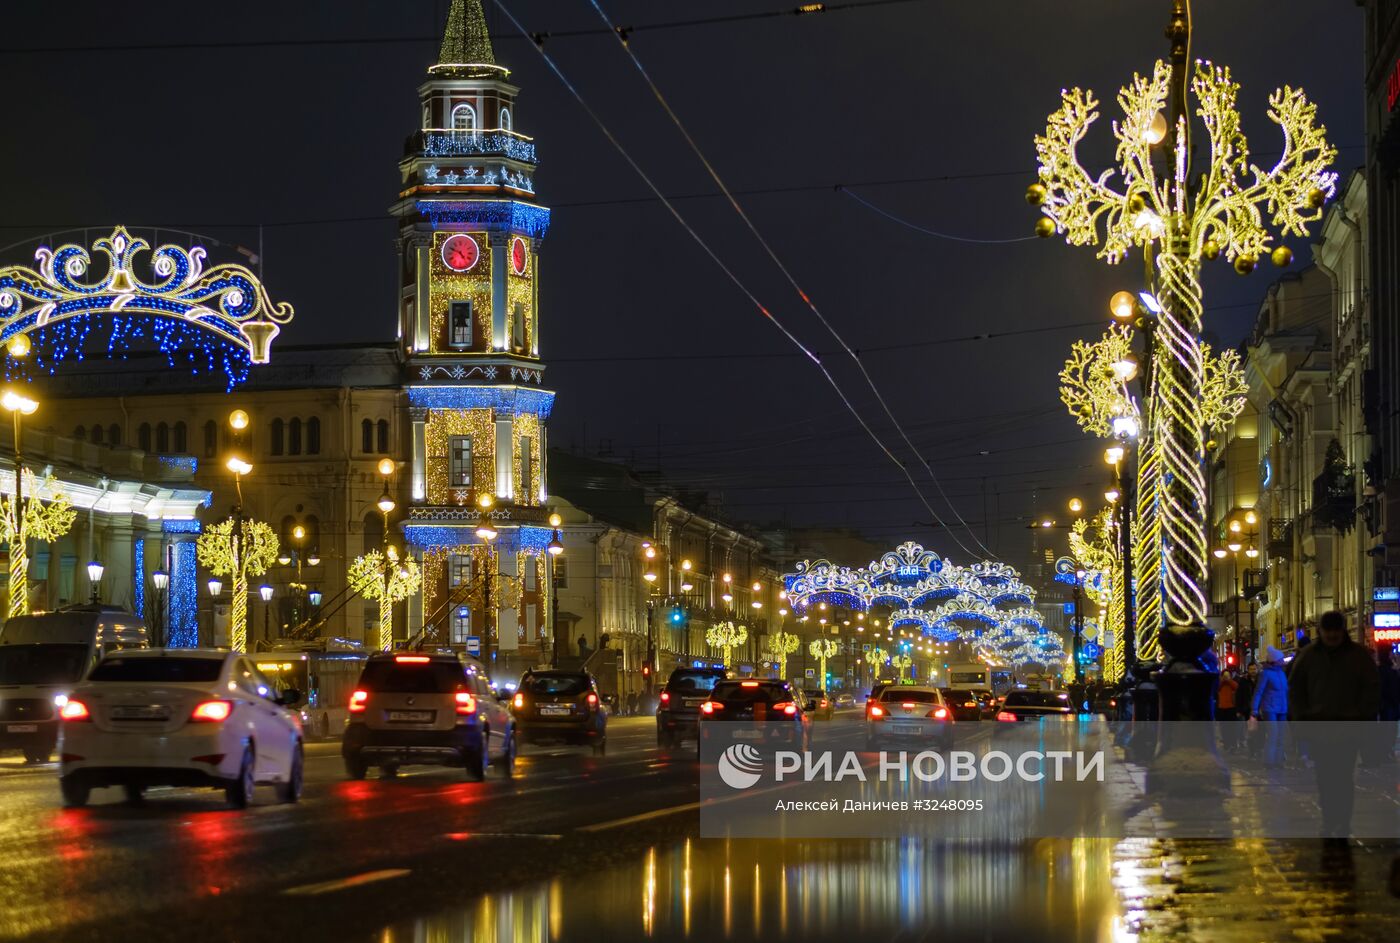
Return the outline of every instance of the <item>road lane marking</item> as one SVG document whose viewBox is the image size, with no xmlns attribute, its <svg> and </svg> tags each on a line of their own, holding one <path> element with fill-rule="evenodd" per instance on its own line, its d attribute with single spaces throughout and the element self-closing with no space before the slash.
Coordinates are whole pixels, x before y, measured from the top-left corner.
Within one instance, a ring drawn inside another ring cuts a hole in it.
<svg viewBox="0 0 1400 943">
<path fill-rule="evenodd" d="M 595 832 L 633 824 L 640 822 L 699 809 L 701 802 L 696 802 L 655 810 L 624 818 L 579 827 L 576 831 L 583 832 Z"/>
<path fill-rule="evenodd" d="M 324 894 L 405 876 L 411 873 L 410 869 L 397 868 L 376 870 L 362 873 L 345 878 L 297 886 L 283 891 L 284 896 L 307 896 Z"/>
</svg>

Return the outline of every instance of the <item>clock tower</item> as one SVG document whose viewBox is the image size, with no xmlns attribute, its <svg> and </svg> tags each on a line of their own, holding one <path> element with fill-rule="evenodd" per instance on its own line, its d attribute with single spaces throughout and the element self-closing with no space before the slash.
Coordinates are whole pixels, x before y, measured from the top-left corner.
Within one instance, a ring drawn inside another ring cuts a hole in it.
<svg viewBox="0 0 1400 943">
<path fill-rule="evenodd" d="M 399 219 L 400 289 L 398 319 L 412 436 L 404 541 L 423 561 L 423 594 L 411 609 L 410 624 L 426 629 L 430 640 L 481 653 L 493 675 L 547 660 L 548 546 L 553 530 L 546 525 L 546 423 L 555 395 L 543 386 L 544 367 L 539 358 L 538 256 L 550 212 L 535 201 L 536 154 L 533 139 L 521 133 L 509 71 L 495 61 L 480 0 L 452 0 L 440 56 L 419 88 L 419 129 L 410 137 L 400 166 L 401 190 L 391 212 Z"/>
</svg>

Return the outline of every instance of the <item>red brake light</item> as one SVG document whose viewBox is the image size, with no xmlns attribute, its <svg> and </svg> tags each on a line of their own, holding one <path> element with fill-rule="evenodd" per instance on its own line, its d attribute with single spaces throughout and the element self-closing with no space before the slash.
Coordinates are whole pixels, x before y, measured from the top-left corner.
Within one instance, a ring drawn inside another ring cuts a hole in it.
<svg viewBox="0 0 1400 943">
<path fill-rule="evenodd" d="M 760 686 L 758 681 L 741 681 L 741 687 L 746 688 L 756 688 Z"/>
<path fill-rule="evenodd" d="M 524 708 L 524 698 L 522 693 L 515 693 L 512 703 L 514 708 L 519 709 Z"/>
<path fill-rule="evenodd" d="M 913 710 L 916 706 L 915 702 L 902 702 L 900 706 L 906 710 Z"/>
<path fill-rule="evenodd" d="M 1000 721 L 1013 722 L 1017 721 L 1017 717 L 1013 712 L 1001 711 L 997 713 L 995 720 Z"/>
<path fill-rule="evenodd" d="M 395 658 L 396 663 L 404 663 L 425 664 L 430 662 L 430 657 L 421 655 L 397 655 Z"/>
<path fill-rule="evenodd" d="M 590 692 L 587 696 L 587 701 L 590 707 L 596 706 L 598 702 L 598 696 L 594 693 Z"/>
<path fill-rule="evenodd" d="M 467 715 L 474 714 L 477 709 L 476 698 L 469 692 L 460 690 L 455 693 L 456 709 L 456 713 L 460 715 Z"/>
<path fill-rule="evenodd" d="M 224 700 L 209 700 L 198 703 L 192 710 L 190 720 L 196 722 L 222 722 L 230 716 L 232 709 L 232 702 Z"/>
<path fill-rule="evenodd" d="M 85 704 L 81 701 L 70 698 L 62 707 L 59 712 L 62 719 L 66 721 L 91 721 L 91 716 L 89 710 Z"/>
<path fill-rule="evenodd" d="M 670 698 L 670 694 L 663 691 L 660 695 L 660 702 L 664 703 L 668 702 Z"/>
<path fill-rule="evenodd" d="M 348 707 L 349 713 L 365 712 L 368 692 L 361 690 L 357 690 L 352 693 Z"/>
<path fill-rule="evenodd" d="M 884 715 L 886 711 L 877 705 L 872 705 L 870 708 L 870 713 L 871 717 L 880 717 Z"/>
<path fill-rule="evenodd" d="M 707 700 L 700 705 L 700 709 L 705 715 L 713 714 L 715 711 L 723 709 L 723 705 L 717 702 Z"/>
<path fill-rule="evenodd" d="M 792 716 L 797 713 L 797 708 L 794 702 L 780 702 L 771 706 L 774 711 L 780 710 L 787 715 Z"/>
<path fill-rule="evenodd" d="M 939 707 L 930 712 L 929 716 L 938 719 L 946 719 L 948 716 L 948 710 L 943 707 Z"/>
</svg>

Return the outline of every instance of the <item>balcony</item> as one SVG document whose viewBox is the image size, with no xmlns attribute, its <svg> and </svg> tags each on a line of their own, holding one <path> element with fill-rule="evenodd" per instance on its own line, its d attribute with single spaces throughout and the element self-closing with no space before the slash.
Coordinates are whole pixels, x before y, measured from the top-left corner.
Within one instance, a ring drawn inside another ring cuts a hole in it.
<svg viewBox="0 0 1400 943">
<path fill-rule="evenodd" d="M 1269 523 L 1268 540 L 1265 548 L 1267 556 L 1271 559 L 1291 559 L 1293 550 L 1293 520 L 1285 520 L 1271 519 Z"/>
<path fill-rule="evenodd" d="M 1245 569 L 1243 575 L 1243 596 L 1247 599 L 1252 599 L 1264 593 L 1268 585 L 1267 571 L 1261 568 Z"/>
<path fill-rule="evenodd" d="M 528 138 L 509 132 L 497 130 L 487 131 L 447 129 L 429 129 L 412 134 L 407 143 L 407 150 L 410 154 L 420 153 L 428 157 L 459 157 L 498 156 L 533 164 L 536 162 L 534 142 Z"/>
<path fill-rule="evenodd" d="M 1348 532 L 1355 526 L 1356 510 L 1356 481 L 1354 473 L 1336 470 L 1327 470 L 1313 480 L 1312 515 L 1315 529 L 1330 529 L 1343 534 Z"/>
</svg>

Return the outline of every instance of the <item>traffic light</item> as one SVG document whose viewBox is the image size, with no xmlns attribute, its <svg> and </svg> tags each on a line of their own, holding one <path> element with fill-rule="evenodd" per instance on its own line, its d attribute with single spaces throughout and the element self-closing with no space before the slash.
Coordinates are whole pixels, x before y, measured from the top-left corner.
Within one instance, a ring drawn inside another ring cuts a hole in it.
<svg viewBox="0 0 1400 943">
<path fill-rule="evenodd" d="M 680 626 L 684 624 L 685 620 L 685 613 L 683 607 L 677 605 L 672 608 L 669 619 L 670 623 L 674 626 Z"/>
<path fill-rule="evenodd" d="M 1237 663 L 1236 655 L 1232 652 L 1227 652 L 1225 660 L 1227 667 L 1235 667 Z"/>
<path fill-rule="evenodd" d="M 643 677 L 649 677 L 651 673 L 651 665 L 649 661 L 643 663 L 642 667 L 642 671 Z"/>
</svg>

